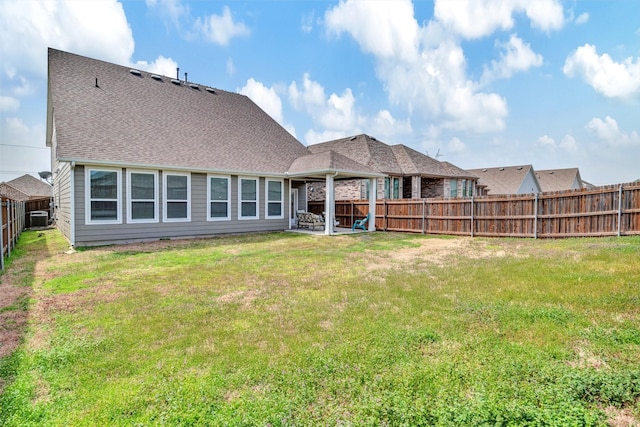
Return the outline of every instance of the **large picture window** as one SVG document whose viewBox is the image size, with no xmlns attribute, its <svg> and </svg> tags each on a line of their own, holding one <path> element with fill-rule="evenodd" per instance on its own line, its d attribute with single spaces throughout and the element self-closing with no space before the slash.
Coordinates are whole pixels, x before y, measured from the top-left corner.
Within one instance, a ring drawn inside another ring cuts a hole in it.
<svg viewBox="0 0 640 427">
<path fill-rule="evenodd" d="M 117 169 L 87 168 L 85 175 L 85 223 L 90 224 L 121 223 L 121 170 Z"/>
<path fill-rule="evenodd" d="M 191 208 L 190 207 L 190 175 L 184 173 L 164 172 L 164 184 L 163 188 L 164 196 L 164 205 L 163 220 L 169 222 L 190 221 Z"/>
<path fill-rule="evenodd" d="M 258 179 L 254 178 L 239 178 L 239 219 L 259 219 L 258 208 L 258 200 L 259 194 L 258 183 Z"/>
<path fill-rule="evenodd" d="M 284 204 L 283 193 L 283 181 L 279 180 L 266 180 L 266 191 L 267 195 L 266 200 L 266 218 L 284 218 L 283 208 Z"/>
<path fill-rule="evenodd" d="M 157 172 L 127 170 L 127 179 L 128 211 L 127 218 L 127 222 L 158 222 L 158 176 Z"/>
<path fill-rule="evenodd" d="M 226 176 L 220 176 L 208 175 L 208 203 L 207 218 L 210 220 L 229 220 L 231 215 L 230 210 L 230 205 L 231 190 L 230 177 Z"/>
</svg>

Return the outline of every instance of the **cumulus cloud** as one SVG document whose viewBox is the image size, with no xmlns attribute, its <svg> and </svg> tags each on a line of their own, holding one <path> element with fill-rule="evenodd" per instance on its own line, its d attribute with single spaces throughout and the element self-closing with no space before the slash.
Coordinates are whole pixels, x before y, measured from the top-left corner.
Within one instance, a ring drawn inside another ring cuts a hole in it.
<svg viewBox="0 0 640 427">
<path fill-rule="evenodd" d="M 159 56 L 156 60 L 150 63 L 146 61 L 138 61 L 133 65 L 137 68 L 156 74 L 175 77 L 176 74 L 177 62 L 170 58 L 166 58 L 163 56 Z"/>
<path fill-rule="evenodd" d="M 491 61 L 491 67 L 485 69 L 482 79 L 483 83 L 500 78 L 509 78 L 518 72 L 524 72 L 533 67 L 540 67 L 543 63 L 543 59 L 542 55 L 536 53 L 531 49 L 530 45 L 526 43 L 514 33 L 506 43 L 496 43 L 503 51 L 500 55 L 500 61 Z"/>
<path fill-rule="evenodd" d="M 12 97 L 4 96 L 0 96 L 0 112 L 13 111 L 18 110 L 20 103 L 18 99 Z"/>
<path fill-rule="evenodd" d="M 318 82 L 311 79 L 309 74 L 305 73 L 302 78 L 302 82 L 293 81 L 288 88 L 289 103 L 297 110 L 306 112 L 311 118 L 315 126 L 324 129 L 320 131 L 313 129 L 306 132 L 304 137 L 306 144 L 312 144 L 344 137 L 365 132 L 374 134 L 381 137 L 406 134 L 412 131 L 409 119 L 398 120 L 387 110 L 382 110 L 373 116 L 364 115 L 359 113 L 356 107 L 356 100 L 350 88 L 346 88 L 341 94 L 333 93 L 327 96 L 324 87 Z"/>
<path fill-rule="evenodd" d="M 555 147 L 556 145 L 555 140 L 547 135 L 543 135 L 542 137 L 538 138 L 538 142 L 541 146 L 548 147 Z"/>
<path fill-rule="evenodd" d="M 524 0 L 460 0 L 456 1 L 436 0 L 434 12 L 434 16 L 448 28 L 468 39 L 473 39 L 487 36 L 498 30 L 508 30 L 514 27 L 514 15 L 518 13 L 525 13 L 531 22 L 531 26 L 548 32 L 548 31 L 561 29 L 564 23 L 563 9 L 561 3 L 556 0 L 538 0 L 534 1 Z"/>
<path fill-rule="evenodd" d="M 551 149 L 553 150 L 560 149 L 564 151 L 574 153 L 578 151 L 578 144 L 576 139 L 570 134 L 566 134 L 558 144 L 553 138 L 552 138 L 547 135 L 544 135 L 537 140 L 539 146 L 546 149 Z"/>
<path fill-rule="evenodd" d="M 619 128 L 617 121 L 609 116 L 606 116 L 604 120 L 598 118 L 594 118 L 588 122 L 585 128 L 596 135 L 599 139 L 616 146 L 636 145 L 640 145 L 640 135 L 635 131 L 628 133 L 622 132 Z"/>
<path fill-rule="evenodd" d="M 251 32 L 249 28 L 242 22 L 235 22 L 231 14 L 229 7 L 225 6 L 221 15 L 212 15 L 202 18 L 197 18 L 193 26 L 194 30 L 200 33 L 207 40 L 218 45 L 225 46 L 229 44 L 230 40 L 236 37 L 242 37 L 249 36 Z"/>
<path fill-rule="evenodd" d="M 585 12 L 585 13 L 580 14 L 575 20 L 574 22 L 578 25 L 586 24 L 589 20 L 589 14 Z"/>
<path fill-rule="evenodd" d="M 559 145 L 559 147 L 569 152 L 576 152 L 578 149 L 578 145 L 576 139 L 571 135 L 568 134 L 564 136 Z"/>
<path fill-rule="evenodd" d="M 363 51 L 374 55 L 377 61 L 377 76 L 382 81 L 392 103 L 403 107 L 411 114 L 419 114 L 423 120 L 437 121 L 444 128 L 474 132 L 496 131 L 504 128 L 507 111 L 506 101 L 498 94 L 481 92 L 478 84 L 469 80 L 466 75 L 466 60 L 460 44 L 440 23 L 432 21 L 425 26 L 420 26 L 415 19 L 412 3 L 408 0 L 398 1 L 363 2 L 347 0 L 328 10 L 324 17 L 328 32 L 337 35 L 347 33 L 358 43 Z"/>
<path fill-rule="evenodd" d="M 628 98 L 640 96 L 640 56 L 634 59 L 630 57 L 621 62 L 616 62 L 607 54 L 598 55 L 596 47 L 589 44 L 585 44 L 577 49 L 568 56 L 563 67 L 563 73 L 569 77 L 579 76 L 597 92 L 608 98 Z"/>
<path fill-rule="evenodd" d="M 466 150 L 466 145 L 459 139 L 460 138 L 454 137 L 448 142 L 447 146 L 448 150 L 453 153 L 460 153 Z"/>
<path fill-rule="evenodd" d="M 275 120 L 279 123 L 282 123 L 283 119 L 282 110 L 282 103 L 280 97 L 273 88 L 268 88 L 262 83 L 250 78 L 244 86 L 238 90 L 239 93 L 247 96 Z"/>
</svg>

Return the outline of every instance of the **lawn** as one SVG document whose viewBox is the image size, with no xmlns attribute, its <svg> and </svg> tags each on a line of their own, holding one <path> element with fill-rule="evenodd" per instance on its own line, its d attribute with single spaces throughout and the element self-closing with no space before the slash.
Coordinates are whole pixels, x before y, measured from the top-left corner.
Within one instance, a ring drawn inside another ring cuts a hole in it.
<svg viewBox="0 0 640 427">
<path fill-rule="evenodd" d="M 93 248 L 71 252 L 58 231 L 24 232 L 2 278 L 4 289 L 18 290 L 15 302 L 0 308 L 0 313 L 26 314 L 26 322 L 16 322 L 23 338 L 14 352 L 0 359 L 0 426 L 126 425 L 299 426 L 331 425 L 450 426 L 503 425 L 639 425 L 640 402 L 640 237 L 551 240 L 479 239 L 423 236 L 414 234 L 372 233 L 333 237 L 277 233 Z"/>
</svg>

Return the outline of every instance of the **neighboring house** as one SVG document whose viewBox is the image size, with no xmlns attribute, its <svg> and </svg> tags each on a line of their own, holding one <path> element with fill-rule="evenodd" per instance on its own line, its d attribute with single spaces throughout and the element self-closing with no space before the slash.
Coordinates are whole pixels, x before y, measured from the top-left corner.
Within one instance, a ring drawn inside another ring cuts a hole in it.
<svg viewBox="0 0 640 427">
<path fill-rule="evenodd" d="M 38 200 L 52 197 L 52 186 L 48 183 L 40 180 L 30 175 L 26 174 L 11 181 L 0 183 L 0 196 L 8 198 L 13 200 L 20 201 Z"/>
<path fill-rule="evenodd" d="M 585 187 L 581 178 L 578 168 L 568 168 L 564 169 L 542 170 L 536 171 L 536 176 L 543 192 L 547 192 L 562 191 L 580 189 Z"/>
<path fill-rule="evenodd" d="M 514 166 L 474 169 L 467 171 L 479 177 L 478 186 L 482 188 L 479 195 L 502 195 L 525 194 L 538 193 L 542 191 L 534 170 L 531 165 L 523 165 L 519 166 Z"/>
<path fill-rule="evenodd" d="M 49 48 L 47 120 L 47 145 L 51 148 L 56 224 L 72 245 L 82 246 L 166 238 L 205 236 L 230 233 L 284 230 L 292 226 L 297 211 L 306 209 L 306 183 L 323 181 L 330 190 L 325 206 L 328 216 L 334 212 L 333 197 L 333 180 L 355 177 L 369 179 L 371 211 L 375 205 L 377 179 L 384 176 L 376 170 L 336 153 L 312 153 L 246 96 L 113 64 Z M 374 229 L 376 221 L 369 221 L 369 231 Z M 333 227 L 326 227 L 325 234 L 333 234 Z"/>
<path fill-rule="evenodd" d="M 473 195 L 477 177 L 447 162 L 441 162 L 404 145 L 388 145 L 370 136 L 363 134 L 308 146 L 309 150 L 315 153 L 333 151 L 341 154 L 357 162 L 368 166 L 386 176 L 379 179 L 377 197 L 388 199 L 412 199 L 438 197 L 457 197 Z M 369 192 L 369 180 L 351 179 L 336 183 L 335 194 L 336 200 L 348 200 L 367 199 Z M 309 185 L 309 200 L 325 200 L 323 183 Z"/>
</svg>

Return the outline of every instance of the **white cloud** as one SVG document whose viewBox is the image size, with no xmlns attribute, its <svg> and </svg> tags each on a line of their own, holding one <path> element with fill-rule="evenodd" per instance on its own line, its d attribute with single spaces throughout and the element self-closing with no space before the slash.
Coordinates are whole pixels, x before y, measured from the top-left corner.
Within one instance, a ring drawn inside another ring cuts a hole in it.
<svg viewBox="0 0 640 427">
<path fill-rule="evenodd" d="M 421 119 L 439 123 L 445 128 L 475 132 L 497 131 L 504 128 L 507 111 L 506 101 L 497 94 L 481 92 L 478 84 L 469 80 L 466 75 L 466 60 L 460 44 L 440 23 L 432 21 L 424 27 L 420 27 L 415 19 L 412 4 L 408 1 L 359 2 L 352 0 L 347 0 L 327 11 L 325 18 L 328 32 L 339 35 L 346 32 L 357 41 L 363 51 L 373 54 L 377 61 L 377 76 L 383 83 L 391 102 L 404 108 L 411 114 L 421 114 Z"/>
<path fill-rule="evenodd" d="M 578 146 L 577 142 L 573 136 L 568 134 L 564 136 L 559 145 L 560 148 L 565 150 L 566 151 L 571 152 L 575 152 L 578 150 Z"/>
<path fill-rule="evenodd" d="M 32 126 L 27 125 L 21 118 L 15 117 L 7 117 L 0 125 L 0 141 L 12 145 L 10 146 L 0 144 L 0 182 L 13 179 L 26 173 L 37 174 L 37 172 L 51 169 L 50 158 L 50 151 L 45 144 L 45 132 L 44 125 L 40 124 Z"/>
<path fill-rule="evenodd" d="M 453 153 L 460 153 L 466 150 L 466 145 L 459 139 L 460 138 L 454 137 L 448 142 L 447 146 L 448 150 Z"/>
<path fill-rule="evenodd" d="M 228 58 L 226 62 L 226 70 L 228 75 L 233 76 L 235 73 L 235 66 L 233 61 L 232 58 Z"/>
<path fill-rule="evenodd" d="M 159 56 L 154 62 L 150 63 L 146 61 L 137 61 L 135 65 L 136 67 L 149 72 L 161 75 L 167 76 L 176 77 L 177 62 L 170 58 L 166 58 L 163 56 Z"/>
<path fill-rule="evenodd" d="M 413 5 L 410 0 L 382 0 L 374 2 L 347 0 L 327 11 L 325 15 L 325 24 L 330 33 L 339 35 L 344 32 L 348 33 L 359 42 L 363 50 L 380 58 L 398 57 L 404 60 L 410 60 L 416 57 L 419 27 L 414 17 Z"/>
<path fill-rule="evenodd" d="M 5 96 L 1 96 L 0 94 L 0 112 L 11 111 L 15 111 L 19 109 L 20 103 L 18 99 L 11 97 Z"/>
<path fill-rule="evenodd" d="M 311 80 L 309 74 L 305 73 L 303 76 L 303 80 L 301 89 L 298 88 L 298 85 L 295 81 L 291 83 L 288 90 L 289 94 L 289 99 L 292 105 L 298 110 L 305 109 L 310 113 L 314 109 L 323 105 L 325 101 L 325 95 L 324 88 L 318 83 Z"/>
<path fill-rule="evenodd" d="M 589 14 L 585 12 L 585 13 L 580 14 L 575 20 L 575 23 L 578 25 L 586 24 L 589 20 Z"/>
<path fill-rule="evenodd" d="M 541 146 L 546 147 L 555 147 L 556 145 L 555 140 L 547 135 L 543 135 L 542 137 L 538 138 L 538 142 Z"/>
<path fill-rule="evenodd" d="M 499 78 L 509 78 L 517 72 L 524 72 L 533 67 L 540 67 L 543 63 L 543 57 L 532 50 L 529 44 L 524 43 L 517 35 L 513 34 L 507 43 L 495 43 L 504 50 L 500 55 L 500 61 L 491 61 L 491 68 L 485 68 L 481 81 L 486 82 Z"/>
<path fill-rule="evenodd" d="M 622 132 L 619 128 L 617 121 L 609 116 L 606 116 L 604 120 L 598 118 L 594 118 L 588 122 L 585 128 L 595 134 L 599 139 L 609 143 L 610 145 L 615 146 L 640 145 L 640 135 L 635 131 L 628 133 Z"/>
<path fill-rule="evenodd" d="M 622 62 L 616 62 L 607 54 L 598 55 L 596 48 L 588 43 L 572 52 L 566 60 L 563 69 L 564 74 L 570 77 L 579 76 L 597 92 L 608 98 L 628 98 L 640 96 L 640 56 L 634 60 L 631 56 Z"/>
<path fill-rule="evenodd" d="M 435 0 L 434 16 L 448 28 L 468 39 L 480 38 L 491 34 L 497 30 L 508 30 L 513 28 L 514 24 L 513 15 L 517 13 L 525 13 L 531 22 L 531 26 L 547 32 L 560 29 L 564 23 L 563 9 L 561 3 L 556 0 L 513 0 L 509 1 L 501 0 L 459 0 L 455 1 Z"/>
<path fill-rule="evenodd" d="M 247 96 L 263 110 L 279 123 L 282 124 L 283 120 L 282 109 L 282 103 L 280 97 L 273 88 L 268 88 L 260 82 L 259 82 L 251 78 L 247 80 L 247 84 L 238 90 L 239 93 Z"/>
<path fill-rule="evenodd" d="M 301 29 L 303 33 L 309 33 L 313 30 L 314 26 L 315 16 L 315 10 L 312 10 L 312 11 L 308 13 L 303 15 L 301 19 Z"/>
<path fill-rule="evenodd" d="M 353 134 L 351 134 L 343 131 L 327 130 L 320 132 L 310 129 L 305 133 L 304 138 L 307 145 L 311 145 L 315 144 L 329 141 L 346 137 Z"/>
<path fill-rule="evenodd" d="M 249 36 L 251 32 L 247 26 L 241 22 L 234 22 L 231 12 L 228 6 L 224 6 L 222 15 L 211 15 L 204 18 L 197 18 L 194 24 L 193 28 L 202 35 L 209 41 L 222 46 L 228 45 L 231 39 L 238 37 Z"/>
</svg>

